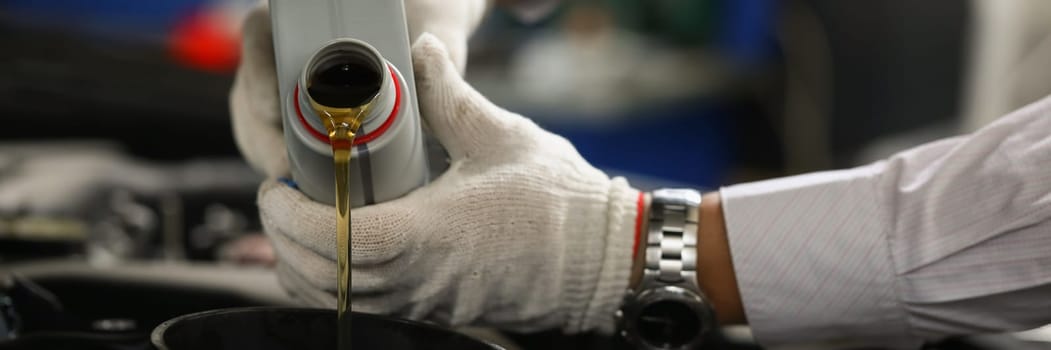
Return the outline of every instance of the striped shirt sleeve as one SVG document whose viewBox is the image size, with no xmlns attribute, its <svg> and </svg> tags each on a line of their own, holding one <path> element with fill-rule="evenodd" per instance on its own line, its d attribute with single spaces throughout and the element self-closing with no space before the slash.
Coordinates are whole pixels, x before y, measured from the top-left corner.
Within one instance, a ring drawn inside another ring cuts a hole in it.
<svg viewBox="0 0 1051 350">
<path fill-rule="evenodd" d="M 858 168 L 810 174 L 732 186 L 721 189 L 733 262 L 748 319 L 758 341 L 767 346 L 829 342 L 845 346 L 870 346 L 907 349 L 951 335 L 1020 330 L 1051 323 L 1051 97 L 1010 114 L 972 134 L 927 144 L 898 154 L 886 160 Z"/>
</svg>

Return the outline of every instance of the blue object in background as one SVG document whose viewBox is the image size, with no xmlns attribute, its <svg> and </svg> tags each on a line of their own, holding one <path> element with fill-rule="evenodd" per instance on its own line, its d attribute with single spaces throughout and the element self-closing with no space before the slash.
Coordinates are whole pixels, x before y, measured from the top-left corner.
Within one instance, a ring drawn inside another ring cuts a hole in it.
<svg viewBox="0 0 1051 350">
<path fill-rule="evenodd" d="M 718 24 L 719 28 L 716 32 L 715 45 L 717 49 L 728 57 L 730 61 L 740 66 L 745 66 L 761 64 L 774 55 L 776 48 L 773 38 L 775 29 L 773 26 L 776 20 L 777 0 L 722 0 L 719 5 L 720 10 Z"/>
<path fill-rule="evenodd" d="M 201 6 L 210 2 L 209 0 L 165 0 L 161 1 L 145 0 L 7 0 L 0 3 L 0 10 L 28 23 L 63 31 L 97 35 L 101 35 L 108 39 L 143 40 L 162 40 L 175 24 L 179 20 Z"/>
<path fill-rule="evenodd" d="M 622 122 L 590 128 L 560 123 L 540 122 L 543 127 L 570 140 L 584 157 L 596 167 L 634 174 L 642 175 L 701 188 L 716 188 L 723 183 L 734 159 L 733 123 L 730 115 L 722 111 L 719 106 L 699 100 L 650 107 L 643 111 L 631 112 Z M 580 120 L 579 116 L 570 115 L 548 116 L 537 120 Z M 526 115 L 539 115 L 528 111 Z"/>
</svg>

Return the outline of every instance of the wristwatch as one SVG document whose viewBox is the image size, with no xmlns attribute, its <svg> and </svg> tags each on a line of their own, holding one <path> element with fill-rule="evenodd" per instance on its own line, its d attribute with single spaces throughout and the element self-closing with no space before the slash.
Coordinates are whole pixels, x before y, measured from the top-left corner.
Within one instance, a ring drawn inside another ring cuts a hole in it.
<svg viewBox="0 0 1051 350">
<path fill-rule="evenodd" d="M 617 313 L 620 335 L 638 349 L 653 349 L 676 350 L 695 349 L 701 346 L 705 335 L 715 326 L 714 310 L 696 283 L 698 211 L 701 201 L 701 194 L 695 190 L 683 189 L 662 189 L 653 191 L 645 241 L 645 266 L 641 281 L 628 289 L 621 309 Z"/>
</svg>

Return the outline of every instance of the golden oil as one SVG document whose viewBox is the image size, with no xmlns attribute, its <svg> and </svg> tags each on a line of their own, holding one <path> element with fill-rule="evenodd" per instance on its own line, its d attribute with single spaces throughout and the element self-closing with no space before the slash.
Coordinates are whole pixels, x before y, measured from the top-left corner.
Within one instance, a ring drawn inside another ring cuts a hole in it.
<svg viewBox="0 0 1051 350">
<path fill-rule="evenodd" d="M 332 150 L 334 171 L 337 220 L 337 265 L 338 283 L 337 287 L 338 337 L 337 341 L 339 349 L 350 349 L 351 325 L 349 314 L 351 304 L 350 295 L 351 271 L 350 266 L 351 252 L 351 232 L 350 189 L 351 173 L 350 169 L 354 138 L 377 97 L 379 77 L 366 74 L 354 64 L 344 64 L 334 66 L 321 72 L 315 80 L 310 82 L 308 87 L 311 107 L 322 120 L 327 130 Z"/>
</svg>

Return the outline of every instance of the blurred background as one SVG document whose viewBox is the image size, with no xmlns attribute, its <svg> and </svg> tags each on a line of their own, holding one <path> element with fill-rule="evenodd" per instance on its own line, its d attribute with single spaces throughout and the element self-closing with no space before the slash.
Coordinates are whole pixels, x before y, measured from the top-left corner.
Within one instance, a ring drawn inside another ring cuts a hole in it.
<svg viewBox="0 0 1051 350">
<path fill-rule="evenodd" d="M 536 1 L 532 7 L 505 0 L 486 19 L 471 41 L 467 79 L 493 101 L 569 138 L 590 162 L 645 189 L 667 186 L 711 188 L 733 183 L 867 163 L 923 142 L 972 131 L 999 116 L 1051 93 L 1051 0 L 888 0 L 876 2 L 821 0 L 580 0 L 576 1 Z M 141 317 L 132 302 L 122 314 L 82 296 L 64 307 L 77 313 L 64 327 L 117 334 L 145 329 L 171 315 L 230 304 L 281 303 L 280 292 L 262 291 L 275 283 L 267 269 L 273 257 L 261 235 L 254 200 L 260 176 L 240 160 L 232 138 L 227 99 L 239 53 L 239 24 L 255 0 L 0 0 L 0 213 L 0 268 L 36 278 L 0 276 L 9 291 L 20 283 L 42 284 L 63 299 L 60 291 L 91 290 L 97 297 L 120 291 L 114 286 L 135 281 L 166 289 L 171 279 L 211 293 L 184 307 Z M 952 343 L 947 348 L 1024 348 L 1011 337 Z M 0 292 L 0 341 L 13 326 L 4 323 L 4 294 Z M 1030 347 L 1050 338 L 1046 331 L 1026 334 Z M 244 278 L 230 287 L 229 270 Z M 100 322 L 123 317 L 136 322 L 127 323 Z"/>
</svg>

